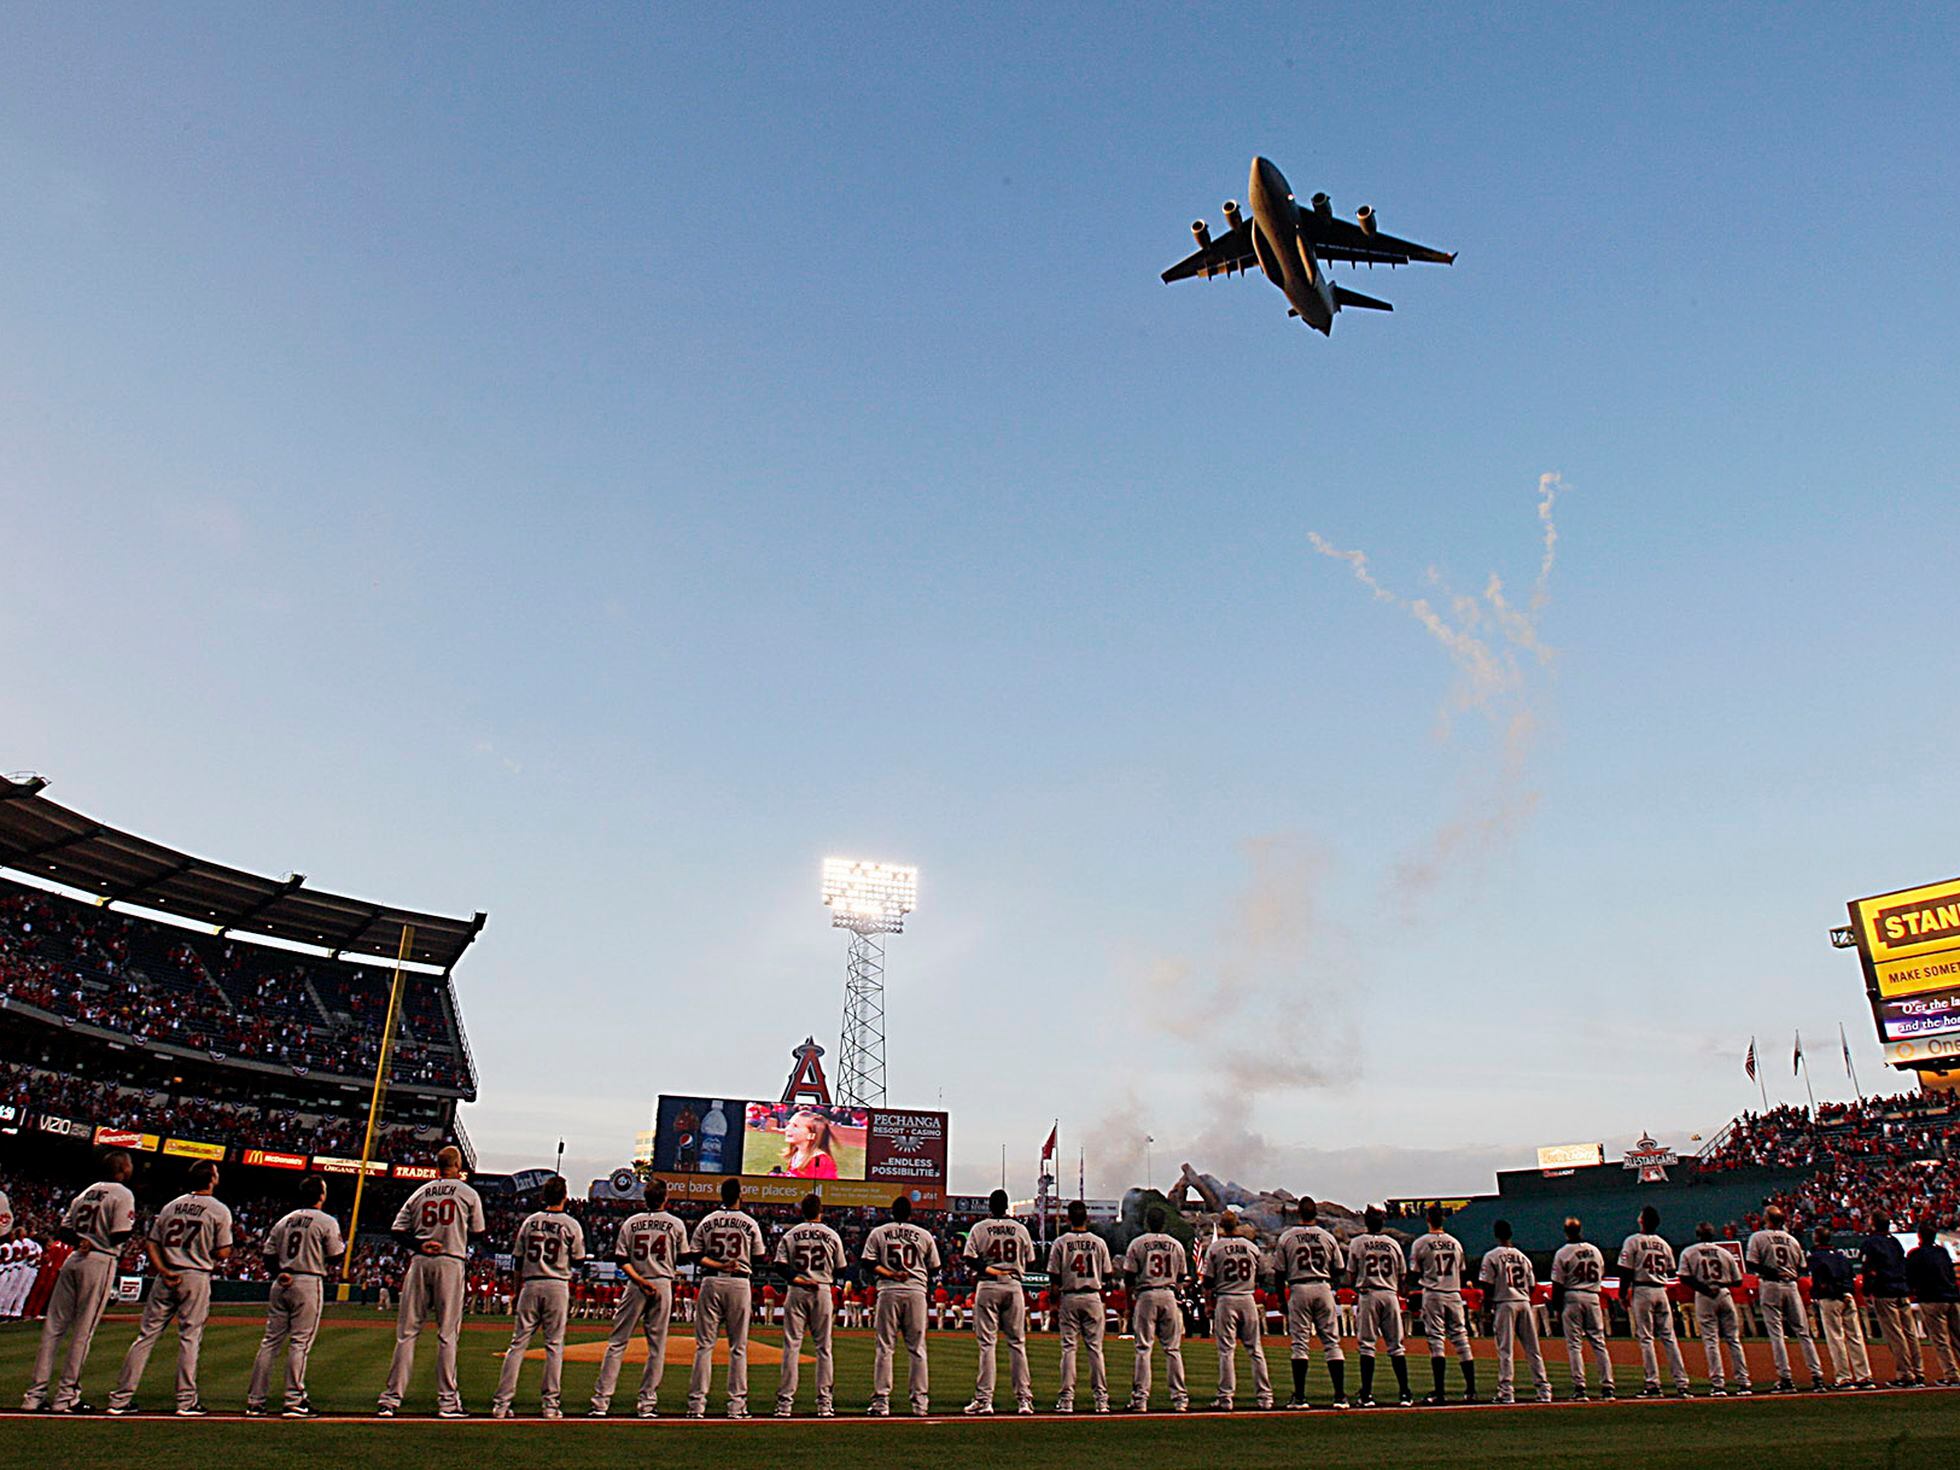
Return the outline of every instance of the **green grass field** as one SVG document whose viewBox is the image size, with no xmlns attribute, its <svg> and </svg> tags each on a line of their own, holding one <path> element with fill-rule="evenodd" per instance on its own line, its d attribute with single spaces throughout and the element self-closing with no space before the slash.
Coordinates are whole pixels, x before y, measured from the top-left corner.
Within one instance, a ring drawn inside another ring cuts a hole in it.
<svg viewBox="0 0 1960 1470">
<path fill-rule="evenodd" d="M 1828 1466 L 1832 1470 L 1960 1463 L 1960 1393 L 1932 1392 L 1464 1410 L 1295 1415 L 1049 1417 L 950 1423 L 864 1420 L 873 1344 L 865 1333 L 838 1334 L 838 1421 L 683 1421 L 686 1366 L 670 1360 L 661 1394 L 664 1417 L 651 1425 L 616 1415 L 630 1404 L 638 1367 L 627 1368 L 612 1420 L 582 1418 L 596 1370 L 589 1344 L 605 1335 L 600 1323 L 575 1324 L 565 1371 L 566 1420 L 321 1423 L 178 1421 L 160 1413 L 133 1420 L 0 1419 L 0 1467 L 50 1467 L 116 1461 L 141 1467 L 319 1466 L 369 1461 L 402 1470 L 482 1458 L 503 1466 L 675 1467 L 845 1462 L 856 1468 L 983 1465 L 1078 1468 L 1089 1460 L 1183 1464 L 1273 1462 L 1340 1456 L 1371 1464 L 1415 1463 L 1689 1467 L 1730 1459 L 1753 1466 Z M 334 1309 L 313 1355 L 310 1394 L 323 1414 L 369 1415 L 392 1347 L 391 1320 L 372 1310 Z M 219 1413 L 238 1411 L 260 1328 L 249 1312 L 227 1306 L 207 1329 L 200 1376 L 206 1407 Z M 485 1415 L 509 1328 L 496 1318 L 466 1320 L 460 1358 L 463 1392 L 472 1411 Z M 966 1334 L 936 1333 L 929 1340 L 937 1412 L 956 1414 L 971 1393 L 975 1352 Z M 126 1314 L 104 1323 L 85 1380 L 85 1396 L 103 1405 L 135 1325 Z M 17 1404 L 38 1335 L 33 1328 L 0 1328 L 0 1403 Z M 777 1333 L 758 1332 L 750 1406 L 767 1414 L 777 1380 Z M 141 1400 L 152 1411 L 170 1408 L 175 1339 L 166 1339 L 152 1360 Z M 1051 1403 L 1058 1378 L 1056 1337 L 1038 1334 L 1031 1345 L 1039 1405 Z M 1217 1355 L 1208 1339 L 1186 1349 L 1194 1404 L 1210 1401 Z M 425 1335 L 407 1413 L 427 1412 L 433 1405 L 433 1337 Z M 1111 1339 L 1107 1354 L 1118 1399 L 1128 1396 L 1130 1342 Z M 520 1414 L 535 1416 L 539 1368 L 528 1363 L 517 1404 Z M 1282 1339 L 1266 1345 L 1283 1399 L 1289 1385 Z M 1565 1388 L 1562 1344 L 1553 1343 L 1553 1383 Z M 1316 1361 L 1309 1389 L 1324 1404 L 1328 1382 Z M 1638 1369 L 1620 1368 L 1621 1391 L 1638 1390 Z M 1427 1386 L 1428 1362 L 1410 1364 L 1418 1392 Z M 807 1414 L 814 1387 L 806 1365 L 800 1407 Z M 1485 1363 L 1480 1386 L 1488 1392 L 1495 1364 Z M 1631 1357 L 1631 1343 L 1615 1342 L 1616 1357 Z M 1241 1364 L 1241 1405 L 1250 1400 Z"/>
</svg>

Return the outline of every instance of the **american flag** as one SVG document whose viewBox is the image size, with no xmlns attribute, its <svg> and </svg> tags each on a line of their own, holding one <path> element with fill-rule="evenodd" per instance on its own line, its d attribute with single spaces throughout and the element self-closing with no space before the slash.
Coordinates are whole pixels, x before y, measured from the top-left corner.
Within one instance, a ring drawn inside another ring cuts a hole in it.
<svg viewBox="0 0 1960 1470">
<path fill-rule="evenodd" d="M 1750 1080 L 1757 1080 L 1757 1061 L 1755 1040 L 1752 1036 L 1745 1060 L 1745 1073 Z"/>
</svg>

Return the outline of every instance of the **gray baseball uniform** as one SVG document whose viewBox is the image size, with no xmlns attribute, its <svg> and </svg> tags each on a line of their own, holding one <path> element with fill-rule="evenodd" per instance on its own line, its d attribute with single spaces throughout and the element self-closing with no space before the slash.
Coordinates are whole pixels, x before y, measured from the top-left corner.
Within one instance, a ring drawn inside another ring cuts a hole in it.
<svg viewBox="0 0 1960 1470">
<path fill-rule="evenodd" d="M 209 1314 L 211 1269 L 232 1244 L 232 1219 L 230 1209 L 210 1194 L 185 1194 L 165 1205 L 152 1222 L 148 1235 L 175 1281 L 158 1274 L 140 1320 L 138 1335 L 126 1355 L 118 1382 L 108 1401 L 110 1408 L 123 1408 L 132 1402 L 153 1348 L 171 1321 L 176 1321 L 180 1341 L 176 1379 L 176 1403 L 181 1410 L 198 1403 L 197 1369 L 202 1333 Z"/>
<path fill-rule="evenodd" d="M 1553 1284 L 1563 1289 L 1561 1327 L 1565 1337 L 1574 1394 L 1586 1392 L 1585 1348 L 1590 1344 L 1600 1375 L 1602 1391 L 1610 1396 L 1614 1390 L 1612 1361 L 1606 1342 L 1606 1321 L 1601 1299 L 1601 1284 L 1604 1278 L 1604 1257 L 1597 1247 L 1586 1241 L 1563 1244 L 1554 1257 L 1551 1276 Z"/>
<path fill-rule="evenodd" d="M 330 1263 L 344 1255 L 346 1247 L 335 1217 L 316 1209 L 298 1209 L 281 1218 L 267 1234 L 264 1251 L 275 1278 L 269 1292 L 265 1332 L 254 1362 L 247 1393 L 248 1407 L 263 1408 L 266 1404 L 273 1364 L 282 1344 L 286 1349 L 284 1407 L 295 1410 L 306 1402 L 306 1368 L 321 1318 L 325 1281 Z"/>
<path fill-rule="evenodd" d="M 72 1333 L 53 1401 L 54 1409 L 66 1411 L 79 1402 L 79 1381 L 114 1280 L 118 1253 L 117 1240 L 133 1231 L 135 1219 L 134 1197 L 124 1184 L 104 1180 L 82 1190 L 67 1207 L 62 1223 L 81 1243 L 60 1268 L 50 1297 L 31 1380 L 23 1399 L 23 1409 L 38 1410 L 47 1403 L 48 1387 L 62 1339 Z"/>
<path fill-rule="evenodd" d="M 1714 1390 L 1723 1391 L 1726 1387 L 1722 1351 L 1726 1346 L 1738 1387 L 1747 1391 L 1751 1383 L 1739 1334 L 1739 1315 L 1732 1296 L 1732 1288 L 1743 1280 L 1743 1269 L 1736 1253 L 1714 1242 L 1697 1242 L 1685 1247 L 1679 1258 L 1679 1276 L 1711 1290 L 1697 1290 L 1694 1300 L 1694 1314 L 1707 1359 L 1709 1383 Z"/>
<path fill-rule="evenodd" d="M 1035 1247 L 1027 1228 L 1018 1220 L 991 1217 L 972 1226 L 962 1254 L 973 1264 L 977 1282 L 974 1294 L 973 1319 L 978 1362 L 974 1403 L 982 1407 L 992 1406 L 997 1378 L 997 1341 L 1006 1341 L 1010 1367 L 1010 1385 L 1017 1406 L 1032 1403 L 1033 1388 L 1026 1347 L 1027 1317 L 1024 1274 L 1035 1258 Z"/>
<path fill-rule="evenodd" d="M 695 1304 L 695 1350 L 689 1386 L 688 1412 L 692 1417 L 705 1414 L 711 1386 L 713 1346 L 724 1329 L 730 1346 L 726 1385 L 728 1413 L 737 1417 L 746 1414 L 748 1368 L 747 1359 L 754 1265 L 766 1257 L 766 1245 L 758 1223 L 740 1208 L 714 1210 L 695 1225 L 691 1244 L 695 1254 L 721 1262 L 719 1267 L 704 1266 Z"/>
<path fill-rule="evenodd" d="M 1060 1387 L 1056 1407 L 1059 1412 L 1073 1411 L 1079 1348 L 1086 1347 L 1093 1400 L 1099 1413 L 1107 1408 L 1108 1390 L 1104 1344 L 1106 1309 L 1102 1290 L 1114 1267 L 1106 1243 L 1101 1237 L 1085 1229 L 1064 1231 L 1051 1245 L 1048 1266 L 1060 1304 Z"/>
<path fill-rule="evenodd" d="M 1356 1329 L 1358 1349 L 1363 1357 L 1375 1357 L 1378 1347 L 1386 1348 L 1389 1357 L 1405 1357 L 1400 1299 L 1398 1285 L 1407 1268 L 1401 1245 L 1386 1234 L 1362 1234 L 1351 1239 L 1347 1247 L 1348 1266 L 1356 1294 Z"/>
<path fill-rule="evenodd" d="M 1272 1385 L 1263 1347 L 1263 1310 L 1257 1296 L 1258 1279 L 1265 1263 L 1258 1244 L 1241 1236 L 1215 1236 L 1204 1253 L 1202 1274 L 1214 1292 L 1213 1327 L 1219 1360 L 1217 1401 L 1221 1407 L 1231 1408 L 1236 1392 L 1236 1346 L 1244 1345 L 1252 1357 L 1256 1405 L 1263 1410 L 1272 1406 Z"/>
<path fill-rule="evenodd" d="M 1131 1409 L 1144 1412 L 1148 1408 L 1152 1383 L 1152 1347 L 1160 1341 L 1165 1351 L 1168 1384 L 1173 1407 L 1181 1411 L 1188 1406 L 1189 1398 L 1181 1349 L 1184 1324 L 1176 1286 L 1191 1273 L 1187 1253 L 1181 1242 L 1166 1233 L 1147 1233 L 1131 1240 L 1122 1267 L 1131 1276 L 1133 1293 L 1132 1322 L 1135 1350 Z"/>
<path fill-rule="evenodd" d="M 1678 1340 L 1668 1288 L 1675 1275 L 1675 1253 L 1663 1237 L 1638 1232 L 1624 1240 L 1618 1264 L 1633 1271 L 1633 1282 L 1629 1312 L 1635 1336 L 1639 1342 L 1646 1388 L 1657 1391 L 1660 1385 L 1660 1366 L 1657 1343 L 1665 1344 L 1668 1364 L 1677 1391 L 1687 1392 L 1688 1378 Z"/>
<path fill-rule="evenodd" d="M 436 1381 L 438 1408 L 457 1411 L 462 1405 L 456 1370 L 458 1338 L 465 1294 L 465 1264 L 470 1237 L 482 1235 L 488 1229 L 481 1200 L 474 1188 L 460 1179 L 438 1179 L 421 1185 L 404 1203 L 390 1227 L 394 1233 L 413 1237 L 423 1248 L 408 1264 L 402 1283 L 395 1343 L 387 1382 L 377 1403 L 389 1411 L 398 1408 L 408 1388 L 417 1344 L 425 1320 L 433 1315 L 438 1343 Z"/>
<path fill-rule="evenodd" d="M 1759 1274 L 1758 1303 L 1779 1381 L 1788 1382 L 1793 1378 L 1785 1335 L 1797 1337 L 1808 1369 L 1814 1381 L 1822 1381 L 1823 1370 L 1808 1320 L 1808 1314 L 1797 1283 L 1805 1268 L 1808 1256 L 1794 1235 L 1780 1228 L 1754 1231 L 1745 1247 L 1745 1260 Z"/>
<path fill-rule="evenodd" d="M 643 1331 L 648 1349 L 636 1404 L 640 1417 L 657 1415 L 657 1390 L 663 1376 L 676 1269 L 688 1246 L 686 1226 L 675 1216 L 663 1210 L 637 1213 L 621 1225 L 614 1246 L 614 1256 L 652 1286 L 650 1290 L 630 1281 L 623 1290 L 596 1383 L 591 1408 L 600 1415 L 608 1411 L 628 1344 L 636 1331 Z"/>
<path fill-rule="evenodd" d="M 782 1364 L 777 1397 L 778 1414 L 790 1412 L 799 1384 L 801 1342 L 807 1335 L 814 1345 L 816 1358 L 816 1404 L 820 1410 L 832 1406 L 834 1369 L 832 1331 L 835 1315 L 834 1285 L 836 1272 L 848 1266 L 848 1257 L 842 1240 L 834 1229 L 818 1221 L 801 1221 L 782 1233 L 773 1256 L 777 1264 L 791 1268 L 793 1276 L 784 1300 Z"/>
<path fill-rule="evenodd" d="M 1537 1396 L 1542 1401 L 1549 1401 L 1553 1392 L 1539 1343 L 1533 1301 L 1536 1285 L 1535 1271 L 1528 1256 L 1514 1246 L 1501 1245 L 1486 1253 L 1479 1273 L 1492 1309 L 1498 1364 L 1498 1402 L 1507 1403 L 1514 1399 L 1515 1352 L 1521 1343 L 1531 1369 Z"/>
<path fill-rule="evenodd" d="M 546 1418 L 559 1416 L 563 1352 L 569 1304 L 569 1284 L 575 1266 L 587 1258 L 582 1223 L 563 1209 L 534 1212 L 521 1223 L 514 1239 L 513 1252 L 522 1277 L 514 1311 L 513 1331 L 492 1405 L 493 1413 L 507 1413 L 514 1398 L 524 1358 L 534 1335 L 543 1334 L 545 1355 L 541 1392 L 541 1411 Z"/>
<path fill-rule="evenodd" d="M 1287 1316 L 1291 1359 L 1307 1360 L 1313 1337 L 1319 1336 L 1325 1362 L 1334 1363 L 1345 1361 L 1338 1330 L 1338 1311 L 1332 1281 L 1343 1257 L 1337 1238 L 1319 1225 L 1295 1225 L 1282 1233 L 1277 1243 L 1276 1254 L 1280 1273 L 1287 1286 Z"/>
<path fill-rule="evenodd" d="M 878 1276 L 874 1312 L 875 1347 L 872 1390 L 872 1405 L 881 1411 L 888 1406 L 892 1386 L 896 1342 L 902 1335 L 910 1358 L 908 1393 L 914 1413 L 923 1415 L 929 1411 L 929 1377 L 925 1343 L 928 1275 L 942 1264 L 932 1233 L 911 1222 L 888 1221 L 875 1227 L 865 1239 L 863 1261 L 902 1273 L 898 1278 Z"/>
<path fill-rule="evenodd" d="M 1472 1361 L 1467 1315 L 1461 1291 L 1466 1255 L 1460 1242 L 1448 1233 L 1431 1231 L 1415 1241 L 1409 1251 L 1409 1268 L 1418 1273 L 1422 1296 L 1422 1317 L 1431 1357 L 1444 1357 L 1453 1345 L 1461 1362 Z"/>
</svg>

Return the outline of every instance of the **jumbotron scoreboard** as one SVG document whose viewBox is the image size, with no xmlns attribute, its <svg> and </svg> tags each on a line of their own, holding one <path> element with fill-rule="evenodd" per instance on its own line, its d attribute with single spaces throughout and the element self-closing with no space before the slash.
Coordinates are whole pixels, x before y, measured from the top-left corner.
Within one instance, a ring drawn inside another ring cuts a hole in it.
<svg viewBox="0 0 1960 1470">
<path fill-rule="evenodd" d="M 1869 999 L 1888 1064 L 1939 1074 L 1960 1072 L 1960 882 L 1959 878 L 1850 901 L 1851 933 L 1862 964 Z"/>
</svg>

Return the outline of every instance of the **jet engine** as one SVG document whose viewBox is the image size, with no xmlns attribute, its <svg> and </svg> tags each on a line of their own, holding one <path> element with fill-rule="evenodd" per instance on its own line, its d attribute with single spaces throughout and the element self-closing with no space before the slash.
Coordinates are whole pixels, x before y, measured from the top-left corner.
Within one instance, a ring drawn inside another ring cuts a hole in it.
<svg viewBox="0 0 1960 1470">
<path fill-rule="evenodd" d="M 1378 228 L 1375 212 L 1371 206 L 1363 205 L 1358 209 L 1356 217 L 1359 226 L 1364 234 L 1370 237 L 1375 236 Z"/>
<path fill-rule="evenodd" d="M 1332 212 L 1330 196 L 1324 192 L 1318 192 L 1312 196 L 1311 205 L 1314 212 L 1322 216 L 1331 216 Z"/>
<path fill-rule="evenodd" d="M 1242 225 L 1243 220 L 1238 203 L 1234 200 L 1226 200 L 1223 206 L 1223 215 L 1228 229 L 1237 229 Z"/>
<path fill-rule="evenodd" d="M 1206 222 L 1198 219 L 1191 224 L 1192 233 L 1198 246 L 1201 250 L 1209 247 L 1211 243 L 1211 236 Z"/>
</svg>

